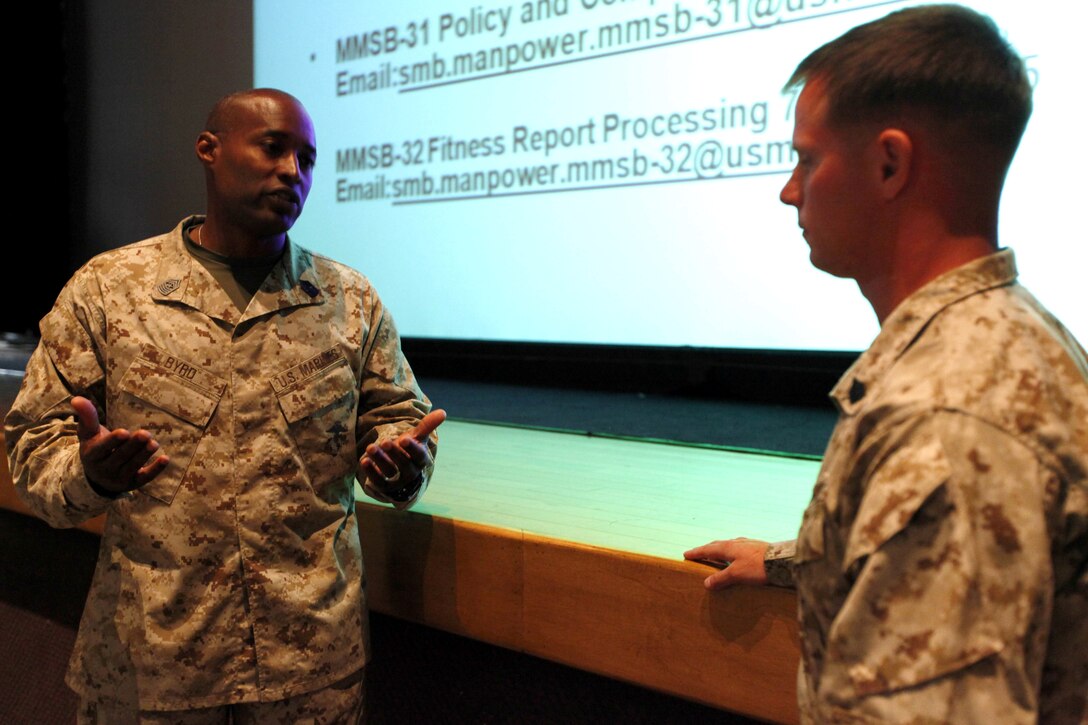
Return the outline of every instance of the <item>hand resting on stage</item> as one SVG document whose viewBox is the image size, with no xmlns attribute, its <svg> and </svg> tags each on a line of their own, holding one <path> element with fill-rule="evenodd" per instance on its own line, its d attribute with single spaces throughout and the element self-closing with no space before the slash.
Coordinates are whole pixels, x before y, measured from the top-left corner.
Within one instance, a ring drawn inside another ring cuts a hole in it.
<svg viewBox="0 0 1088 725">
<path fill-rule="evenodd" d="M 726 564 L 725 568 L 710 575 L 704 581 L 705 587 L 710 590 L 718 590 L 737 584 L 767 585 L 768 581 L 764 560 L 769 544 L 766 542 L 744 538 L 714 541 L 684 552 L 684 559 L 711 563 L 718 562 Z"/>
</svg>

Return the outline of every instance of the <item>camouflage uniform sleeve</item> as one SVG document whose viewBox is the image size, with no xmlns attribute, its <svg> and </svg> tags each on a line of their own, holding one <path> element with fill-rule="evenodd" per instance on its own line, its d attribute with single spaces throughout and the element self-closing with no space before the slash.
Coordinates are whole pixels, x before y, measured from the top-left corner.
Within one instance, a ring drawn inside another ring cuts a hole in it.
<svg viewBox="0 0 1088 725">
<path fill-rule="evenodd" d="M 401 349 L 400 340 L 392 318 L 374 294 L 369 323 L 370 333 L 364 353 L 364 366 L 357 424 L 359 446 L 356 457 L 361 457 L 366 447 L 371 443 L 395 438 L 413 429 L 431 409 L 431 403 L 422 392 Z M 380 490 L 364 477 L 360 480 L 365 493 L 376 500 L 394 505 L 399 509 L 409 508 L 421 497 L 429 481 L 434 466 L 429 466 L 416 481 L 400 481 L 394 478 L 389 489 Z M 430 437 L 428 444 L 432 454 L 436 454 L 438 438 L 436 431 Z"/>
<path fill-rule="evenodd" d="M 787 541 L 771 543 L 764 556 L 764 566 L 767 577 L 768 584 L 780 587 L 795 588 L 795 582 L 793 576 L 793 570 L 796 547 L 796 539 Z"/>
<path fill-rule="evenodd" d="M 94 279 L 85 268 L 71 280 L 41 324 L 41 340 L 28 364 L 21 389 L 5 421 L 5 438 L 13 480 L 18 495 L 36 515 L 55 527 L 74 526 L 105 511 L 113 500 L 96 494 L 86 479 L 80 459 L 75 417 L 69 403 L 76 394 L 90 399 L 105 420 L 103 402 L 104 380 L 103 358 L 99 342 L 104 339 L 105 323 L 101 308 L 93 304 Z"/>
<path fill-rule="evenodd" d="M 1055 475 L 1029 449 L 1009 435 L 974 417 L 952 412 L 931 413 L 896 442 L 868 475 L 860 504 L 847 533 L 842 568 L 851 591 L 830 626 L 816 703 L 801 701 L 802 711 L 819 721 L 891 723 L 922 722 L 1034 722 L 1052 598 L 1051 543 L 1048 522 L 1059 487 Z"/>
<path fill-rule="evenodd" d="M 1088 641 L 1088 485 L 1070 486 L 1063 507 L 1064 530 L 1062 542 L 1055 553 L 1054 577 L 1056 584 L 1046 662 L 1042 680 L 1044 704 L 1039 718 L 1042 723 L 1072 725 L 1088 723 L 1088 666 L 1085 655 L 1085 645 Z"/>
</svg>

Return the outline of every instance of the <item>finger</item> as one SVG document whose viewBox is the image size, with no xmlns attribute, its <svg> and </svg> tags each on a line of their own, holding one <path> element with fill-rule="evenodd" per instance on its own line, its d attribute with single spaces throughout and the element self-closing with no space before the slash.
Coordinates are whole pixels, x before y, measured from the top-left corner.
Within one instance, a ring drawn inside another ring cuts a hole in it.
<svg viewBox="0 0 1088 725">
<path fill-rule="evenodd" d="M 425 443 L 410 436 L 403 436 L 396 441 L 395 450 L 399 451 L 410 461 L 416 466 L 421 468 L 425 467 L 431 463 L 431 456 L 429 448 Z"/>
<path fill-rule="evenodd" d="M 420 441 L 425 441 L 431 434 L 446 418 L 446 412 L 440 408 L 431 412 L 424 417 L 411 433 L 412 437 Z"/>
<path fill-rule="evenodd" d="M 71 399 L 71 405 L 76 416 L 77 420 L 77 435 L 80 440 L 88 440 L 95 437 L 98 433 L 100 429 L 99 419 L 96 408 L 92 402 L 86 398 L 80 396 L 76 396 Z"/>
<path fill-rule="evenodd" d="M 397 475 L 397 467 L 386 451 L 381 447 L 372 443 L 366 450 L 366 455 L 374 467 L 379 476 L 386 478 L 391 478 Z"/>
<path fill-rule="evenodd" d="M 708 548 L 709 544 L 690 549 L 684 552 L 683 555 L 684 559 L 689 560 L 695 560 L 705 558 L 705 550 Z"/>
<path fill-rule="evenodd" d="M 372 459 L 365 457 L 360 462 L 360 467 L 367 479 L 380 486 L 386 484 L 389 477 L 384 474 L 377 466 Z"/>
<path fill-rule="evenodd" d="M 684 558 L 688 560 L 729 560 L 724 556 L 723 545 L 727 542 L 715 541 L 689 550 L 684 552 Z"/>
<path fill-rule="evenodd" d="M 704 581 L 704 586 L 709 590 L 714 591 L 722 589 L 727 587 L 734 583 L 734 575 L 728 567 L 707 577 Z"/>
<path fill-rule="evenodd" d="M 95 463 L 101 463 L 111 457 L 119 447 L 124 445 L 131 439 L 131 435 L 126 429 L 117 429 L 95 439 L 84 441 L 86 448 L 82 450 L 81 456 L 86 462 Z"/>
<path fill-rule="evenodd" d="M 116 467 L 116 480 L 128 487 L 138 486 L 137 480 L 138 472 L 147 465 L 151 456 L 159 450 L 159 444 L 152 439 L 149 433 L 141 430 L 134 434 L 131 440 L 116 450 L 114 454 L 107 463 Z"/>
<path fill-rule="evenodd" d="M 152 439 L 149 432 L 141 430 L 127 435 L 127 439 L 116 446 L 105 461 L 109 465 L 113 466 L 119 470 L 126 467 L 130 468 L 132 474 L 140 465 L 132 466 L 128 465 L 133 461 L 142 465 L 152 453 L 158 450 L 158 443 Z"/>
<path fill-rule="evenodd" d="M 159 455 L 139 469 L 136 473 L 135 480 L 138 487 L 144 485 L 152 480 L 161 473 L 165 469 L 169 462 L 169 457 L 165 455 Z"/>
<path fill-rule="evenodd" d="M 384 452 L 388 455 L 395 466 L 400 476 L 405 480 L 413 479 L 419 475 L 421 467 L 416 461 L 412 454 L 400 447 L 399 442 L 385 441 L 380 444 Z M 412 446 L 417 446 L 421 449 L 426 448 L 420 443 L 413 440 Z"/>
</svg>

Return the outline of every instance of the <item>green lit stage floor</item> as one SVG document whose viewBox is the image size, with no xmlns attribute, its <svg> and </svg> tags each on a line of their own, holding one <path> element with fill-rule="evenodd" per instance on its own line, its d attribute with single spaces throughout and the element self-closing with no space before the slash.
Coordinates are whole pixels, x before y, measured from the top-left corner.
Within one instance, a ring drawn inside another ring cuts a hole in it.
<svg viewBox="0 0 1088 725">
<path fill-rule="evenodd" d="M 578 543 L 675 560 L 687 549 L 716 538 L 747 537 L 775 541 L 794 538 L 812 491 L 819 464 L 817 459 L 652 441 L 609 438 L 572 433 L 449 420 L 439 429 L 440 441 L 435 475 L 424 497 L 412 511 L 439 517 L 504 528 Z"/>
</svg>

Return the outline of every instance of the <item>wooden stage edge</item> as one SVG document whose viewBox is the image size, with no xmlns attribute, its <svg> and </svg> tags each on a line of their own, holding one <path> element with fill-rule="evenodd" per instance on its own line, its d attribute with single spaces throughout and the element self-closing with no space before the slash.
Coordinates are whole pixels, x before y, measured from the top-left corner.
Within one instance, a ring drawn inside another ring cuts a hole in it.
<svg viewBox="0 0 1088 725">
<path fill-rule="evenodd" d="M 714 706 L 776 722 L 797 722 L 795 694 L 799 644 L 796 622 L 796 598 L 794 592 L 770 587 L 743 587 L 710 595 L 700 585 L 709 570 L 699 565 L 585 545 L 494 527 L 358 504 L 370 601 L 374 610 Z"/>
<path fill-rule="evenodd" d="M 782 723 L 798 722 L 795 694 L 799 645 L 794 592 L 770 587 L 740 587 L 711 595 L 700 585 L 709 570 L 701 565 L 597 547 L 438 516 L 361 503 L 357 505 L 366 568 L 369 606 L 375 611 L 761 719 Z M 28 513 L 14 493 L 5 459 L 0 466 L 0 507 Z M 81 527 L 101 534 L 100 518 Z"/>
</svg>

